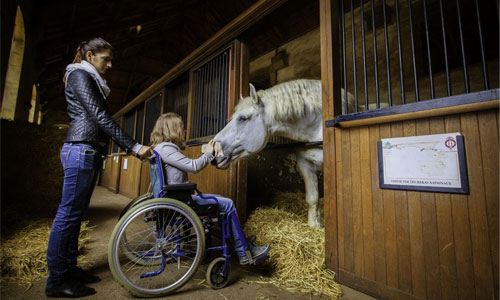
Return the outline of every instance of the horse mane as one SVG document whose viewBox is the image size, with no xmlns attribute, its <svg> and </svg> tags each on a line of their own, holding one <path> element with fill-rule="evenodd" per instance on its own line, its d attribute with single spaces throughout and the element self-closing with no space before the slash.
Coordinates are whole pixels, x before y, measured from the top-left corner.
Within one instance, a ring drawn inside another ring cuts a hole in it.
<svg viewBox="0 0 500 300">
<path fill-rule="evenodd" d="M 267 117 L 278 121 L 284 121 L 298 119 L 304 116 L 308 111 L 321 113 L 322 108 L 321 89 L 321 83 L 319 80 L 299 79 L 279 84 L 266 90 L 261 90 L 256 93 L 264 104 Z M 250 97 L 246 97 L 235 107 L 235 111 L 238 111 L 253 104 L 253 99 Z"/>
</svg>

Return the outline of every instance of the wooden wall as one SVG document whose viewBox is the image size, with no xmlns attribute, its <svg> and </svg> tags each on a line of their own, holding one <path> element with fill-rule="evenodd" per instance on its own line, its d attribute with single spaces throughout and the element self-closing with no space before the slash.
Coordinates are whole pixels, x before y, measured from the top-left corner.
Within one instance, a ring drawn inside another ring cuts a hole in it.
<svg viewBox="0 0 500 300">
<path fill-rule="evenodd" d="M 211 194 L 217 194 L 232 199 L 235 204 L 239 218 L 243 222 L 246 218 L 246 161 L 244 160 L 232 165 L 226 170 L 220 170 L 213 166 L 208 166 L 198 173 L 196 174 L 189 174 L 189 182 L 197 183 L 197 187 L 202 193 Z M 185 147 L 184 154 L 189 157 L 194 159 L 201 156 L 201 146 L 192 146 L 190 147 Z"/>
<path fill-rule="evenodd" d="M 359 289 L 390 299 L 457 299 L 498 299 L 499 217 L 499 152 L 498 109 L 479 112 L 342 129 L 335 128 L 337 226 L 338 252 L 328 258 L 338 260 L 338 280 Z M 470 195 L 379 189 L 377 146 L 377 141 L 383 138 L 459 132 L 464 135 Z M 330 211 L 330 217 L 336 212 Z"/>
<path fill-rule="evenodd" d="M 142 195 L 148 192 L 150 184 L 150 169 L 149 162 L 148 160 L 144 160 L 141 165 L 140 184 L 139 190 L 139 194 Z"/>
<path fill-rule="evenodd" d="M 141 165 L 142 165 L 141 160 L 131 155 L 125 155 L 121 157 L 120 180 L 119 179 L 120 194 L 124 195 L 130 198 L 135 198 L 140 195 L 139 192 L 140 185 Z M 127 163 L 124 163 L 126 159 Z M 124 168 L 126 164 L 126 169 Z"/>
<path fill-rule="evenodd" d="M 118 187 L 120 171 L 121 161 L 120 157 L 115 155 L 108 155 L 104 160 L 103 170 L 100 175 L 100 185 L 107 188 L 112 191 L 116 193 L 118 192 Z"/>
</svg>

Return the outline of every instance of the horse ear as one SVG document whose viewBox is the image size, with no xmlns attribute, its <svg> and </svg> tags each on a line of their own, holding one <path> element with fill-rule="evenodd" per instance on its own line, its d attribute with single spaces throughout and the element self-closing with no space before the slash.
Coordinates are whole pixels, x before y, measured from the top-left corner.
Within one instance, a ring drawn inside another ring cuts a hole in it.
<svg viewBox="0 0 500 300">
<path fill-rule="evenodd" d="M 250 98 L 251 96 L 255 104 L 259 104 L 260 102 L 260 100 L 257 94 L 255 87 L 250 83 L 249 86 L 250 84 Z"/>
</svg>

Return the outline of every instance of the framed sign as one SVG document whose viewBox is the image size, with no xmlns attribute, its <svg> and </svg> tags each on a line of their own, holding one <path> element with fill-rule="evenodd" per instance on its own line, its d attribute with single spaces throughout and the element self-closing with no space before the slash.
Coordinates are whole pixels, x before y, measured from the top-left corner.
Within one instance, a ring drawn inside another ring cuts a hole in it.
<svg viewBox="0 0 500 300">
<path fill-rule="evenodd" d="M 465 156 L 464 137 L 459 133 L 443 134 L 383 139 L 378 143 L 379 174 L 380 188 L 389 189 L 412 190 L 469 194 L 469 189 Z"/>
</svg>

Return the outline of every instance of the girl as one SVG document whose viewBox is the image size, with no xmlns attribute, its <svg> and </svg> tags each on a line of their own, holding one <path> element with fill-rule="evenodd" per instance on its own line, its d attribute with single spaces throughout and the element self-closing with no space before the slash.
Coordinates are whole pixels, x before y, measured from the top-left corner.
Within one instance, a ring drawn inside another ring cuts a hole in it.
<svg viewBox="0 0 500 300">
<path fill-rule="evenodd" d="M 184 134 L 185 132 L 183 122 L 180 116 L 174 113 L 167 113 L 160 116 L 157 120 L 151 134 L 151 145 L 159 154 L 163 163 L 167 180 L 167 184 L 175 184 L 186 183 L 188 180 L 187 173 L 196 173 L 204 168 L 215 158 L 214 154 L 215 141 L 210 141 L 204 150 L 204 153 L 197 159 L 191 159 L 187 157 L 182 153 L 180 148 L 184 140 Z M 243 265 L 248 264 L 248 260 L 237 232 L 236 226 L 232 221 L 231 226 L 233 244 L 239 258 L 239 262 Z M 249 244 L 251 254 L 254 260 L 258 261 L 267 256 L 270 248 L 270 245 L 255 247 Z M 220 210 L 227 213 L 234 209 L 233 200 L 217 195 L 211 195 L 218 199 Z M 200 204 L 209 204 L 212 200 L 203 199 L 197 195 L 192 195 L 192 198 Z"/>
<path fill-rule="evenodd" d="M 146 158 L 152 154 L 150 147 L 140 145 L 125 133 L 112 119 L 106 109 L 106 99 L 109 94 L 110 90 L 102 76 L 112 67 L 112 46 L 106 41 L 100 38 L 95 38 L 88 41 L 83 42 L 78 46 L 73 63 L 67 66 L 64 80 L 65 84 L 65 94 L 70 122 L 66 140 L 61 151 L 61 160 L 64 170 L 64 179 L 61 203 L 59 207 L 50 232 L 47 253 L 47 264 L 50 273 L 46 285 L 46 295 L 50 297 L 69 297 L 73 298 L 91 295 L 96 293 L 94 289 L 83 285 L 100 281 L 99 277 L 90 274 L 77 267 L 78 241 L 82 217 L 88 206 L 102 162 L 101 155 L 110 137 L 122 148 L 138 156 Z"/>
</svg>

